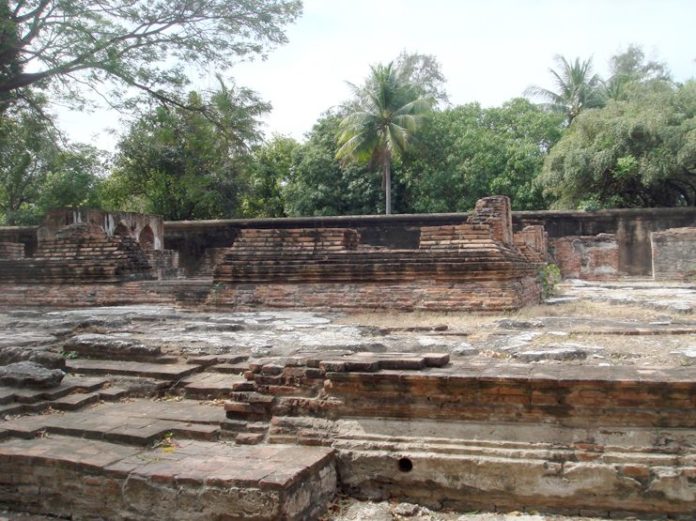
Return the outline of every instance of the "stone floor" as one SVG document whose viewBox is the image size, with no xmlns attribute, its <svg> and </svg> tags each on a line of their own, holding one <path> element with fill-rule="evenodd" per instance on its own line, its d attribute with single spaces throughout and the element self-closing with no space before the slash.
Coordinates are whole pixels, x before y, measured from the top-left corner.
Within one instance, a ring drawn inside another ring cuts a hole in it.
<svg viewBox="0 0 696 521">
<path fill-rule="evenodd" d="M 206 480 L 242 484 L 258 496 L 252 507 L 277 513 L 291 505 L 298 520 L 308 503 L 320 501 L 297 488 L 299 480 L 314 483 L 322 500 L 328 499 L 323 491 L 336 478 L 329 475 L 330 448 L 266 445 L 264 420 L 240 425 L 227 417 L 222 402 L 246 390 L 245 370 L 256 361 L 266 364 L 295 357 L 339 360 L 365 353 L 387 360 L 390 353 L 403 363 L 412 362 L 424 353 L 447 353 L 455 367 L 492 367 L 531 371 L 546 368 L 595 367 L 600 371 L 674 370 L 687 379 L 696 361 L 696 286 L 629 280 L 611 283 L 565 282 L 546 304 L 505 315 L 478 315 L 451 313 L 340 313 L 279 310 L 244 312 L 148 305 L 73 309 L 0 309 L 0 366 L 28 359 L 68 373 L 58 387 L 36 388 L 0 384 L 0 458 L 12 465 L 30 465 L 34 462 L 68 462 L 66 473 L 82 465 L 105 477 L 127 466 L 118 479 L 148 478 L 206 486 Z M 472 514 L 464 512 L 437 512 L 403 503 L 363 503 L 349 498 L 337 500 L 325 518 L 341 521 L 356 519 L 398 519 L 496 521 L 529 521 L 579 519 L 528 514 Z M 0 519 L 33 519 L 1 511 L 3 506 L 13 506 L 0 489 Z M 46 496 L 49 507 L 59 503 L 60 490 Z M 261 492 L 286 487 L 274 500 Z M 133 516 L 163 515 L 144 507 Z M 37 484 L 25 483 L 29 495 Z M 214 518 L 209 511 L 198 518 Z M 133 502 L 133 498 L 119 497 L 122 502 Z M 68 507 L 56 514 L 70 515 Z"/>
</svg>

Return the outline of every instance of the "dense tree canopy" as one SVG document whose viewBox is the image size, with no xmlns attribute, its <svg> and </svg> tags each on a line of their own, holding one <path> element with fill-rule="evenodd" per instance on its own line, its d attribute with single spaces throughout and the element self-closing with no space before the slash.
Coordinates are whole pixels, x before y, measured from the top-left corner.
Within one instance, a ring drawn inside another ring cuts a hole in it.
<svg viewBox="0 0 696 521">
<path fill-rule="evenodd" d="M 526 100 L 518 98 L 498 108 L 483 109 L 477 104 L 470 104 L 438 112 L 425 125 L 420 136 L 419 145 L 405 160 L 403 176 L 407 187 L 409 210 L 417 212 L 448 212 L 470 210 L 479 198 L 494 194 L 509 195 L 515 209 L 538 209 L 546 207 L 541 191 L 534 182 L 549 148 L 561 137 L 563 116 L 552 112 L 545 112 Z"/>
<path fill-rule="evenodd" d="M 292 155 L 292 164 L 288 177 L 289 181 L 283 192 L 287 214 L 295 216 L 312 215 L 377 214 L 384 206 L 383 193 L 380 189 L 380 176 L 378 172 L 373 172 L 364 165 L 353 163 L 341 164 L 336 158 L 337 145 L 336 140 L 342 115 L 329 113 L 322 116 L 315 125 L 306 142 L 297 148 Z"/>
<path fill-rule="evenodd" d="M 0 0 L 0 108 L 19 99 L 31 100 L 30 89 L 50 88 L 73 100 L 85 100 L 84 89 L 90 89 L 114 103 L 122 99 L 129 89 L 147 93 L 163 102 L 186 104 L 177 94 L 191 67 L 207 68 L 214 64 L 219 68 L 228 66 L 241 57 L 262 53 L 267 45 L 285 42 L 283 26 L 297 17 L 301 9 L 300 1 L 294 0 Z"/>
<path fill-rule="evenodd" d="M 260 140 L 257 116 L 269 110 L 269 106 L 261 101 L 251 91 L 222 88 L 205 99 L 197 93 L 190 93 L 187 102 L 191 107 L 198 107 L 201 111 L 192 111 L 164 106 L 156 107 L 133 124 L 128 133 L 120 142 L 112 175 L 104 189 L 108 206 L 158 214 L 172 220 L 217 218 L 241 215 L 240 198 L 246 183 L 245 178 L 251 145 Z M 202 113 L 211 114 L 214 120 L 224 123 L 224 133 Z"/>
<path fill-rule="evenodd" d="M 556 89 L 550 89 L 541 104 L 517 97 L 497 107 L 483 107 L 476 103 L 454 106 L 448 103 L 444 77 L 434 56 L 402 52 L 390 66 L 378 66 L 345 102 L 323 114 L 303 141 L 276 135 L 264 142 L 260 133 L 260 119 L 271 107 L 248 89 L 226 86 L 221 78 L 217 92 L 180 94 L 179 79 L 168 84 L 173 90 L 160 90 L 122 136 L 115 156 L 110 159 L 91 147 L 67 142 L 53 126 L 47 90 L 27 87 L 6 94 L 0 117 L 0 224 L 34 223 L 51 207 L 84 205 L 157 213 L 168 219 L 366 214 L 382 213 L 388 199 L 396 213 L 469 211 L 479 198 L 493 194 L 509 195 L 514 209 L 574 208 L 589 209 L 619 207 L 696 205 L 696 82 L 674 83 L 664 63 L 648 59 L 639 47 L 631 46 L 611 59 L 609 78 L 601 79 L 592 73 L 590 60 L 557 60 Z M 241 34 L 236 53 L 259 52 L 267 43 L 282 40 L 281 24 L 296 14 L 294 1 L 233 2 L 235 9 L 270 7 L 266 30 Z M 0 84 L 12 75 L 26 73 L 23 64 L 11 62 L 0 47 Z M 0 23 L 0 43 L 21 37 L 20 24 Z M 59 86 L 66 77 L 38 80 L 33 87 Z M 37 17 L 52 6 L 49 0 L 33 0 Z M 107 9 L 101 1 L 83 9 Z M 136 0 L 133 15 L 146 7 Z M 421 108 L 434 109 L 423 118 Z M 22 2 L 19 13 L 31 7 Z M 0 8 L 17 8 L 6 2 Z"/>
<path fill-rule="evenodd" d="M 391 176 L 392 162 L 406 152 L 425 116 L 429 113 L 434 102 L 432 98 L 422 96 L 417 84 L 408 81 L 409 73 L 400 69 L 392 63 L 371 67 L 371 74 L 364 87 L 354 88 L 357 103 L 342 120 L 339 127 L 337 158 L 367 161 L 370 167 L 378 167 L 382 173 L 383 187 L 385 194 L 385 214 L 391 214 Z"/>
<path fill-rule="evenodd" d="M 544 99 L 548 108 L 565 114 L 569 125 L 584 109 L 600 106 L 603 101 L 602 97 L 601 80 L 593 71 L 592 59 L 581 60 L 577 58 L 571 61 L 562 56 L 555 56 L 556 69 L 549 69 L 554 81 L 554 90 L 535 86 L 530 87 L 526 90 L 526 94 Z"/>
<path fill-rule="evenodd" d="M 103 168 L 103 161 L 100 153 L 92 147 L 61 143 L 56 130 L 38 112 L 19 106 L 8 110 L 0 118 L 0 221 L 9 224 L 27 224 L 37 222 L 46 211 L 52 208 L 67 206 L 97 205 L 99 178 Z"/>
<path fill-rule="evenodd" d="M 665 81 L 643 85 L 635 84 L 627 99 L 608 102 L 605 108 L 587 111 L 580 115 L 549 154 L 539 181 L 555 207 L 592 209 L 599 208 L 646 206 L 676 206 L 696 204 L 696 82 L 690 81 L 678 88 Z"/>
</svg>

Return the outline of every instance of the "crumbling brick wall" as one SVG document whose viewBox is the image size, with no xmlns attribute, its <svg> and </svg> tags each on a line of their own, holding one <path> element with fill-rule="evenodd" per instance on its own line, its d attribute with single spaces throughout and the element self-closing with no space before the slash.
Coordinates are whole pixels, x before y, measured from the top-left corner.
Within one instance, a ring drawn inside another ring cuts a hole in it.
<svg viewBox="0 0 696 521">
<path fill-rule="evenodd" d="M 686 227 L 682 228 L 674 228 L 659 232 L 654 232 L 650 235 L 652 255 L 653 278 L 657 280 L 671 280 L 692 281 L 696 280 L 696 227 Z"/>
<path fill-rule="evenodd" d="M 24 258 L 25 254 L 25 249 L 24 244 L 20 243 L 6 242 L 0 242 L 0 259 L 20 259 Z"/>
<path fill-rule="evenodd" d="M 377 247 L 362 244 L 359 231 L 348 228 L 265 229 L 244 229 L 215 270 L 213 287 L 208 304 L 249 308 L 257 306 L 331 308 L 369 308 L 449 310 L 512 310 L 540 300 L 540 289 L 537 277 L 539 262 L 524 256 L 513 244 L 509 198 L 491 197 L 480 201 L 469 223 L 419 228 L 419 242 L 413 247 Z"/>
<path fill-rule="evenodd" d="M 599 234 L 595 236 L 572 236 L 556 239 L 553 243 L 554 258 L 560 269 L 563 278 L 571 278 L 593 280 L 613 279 L 617 277 L 619 272 L 619 248 L 615 236 L 611 234 Z"/>
</svg>

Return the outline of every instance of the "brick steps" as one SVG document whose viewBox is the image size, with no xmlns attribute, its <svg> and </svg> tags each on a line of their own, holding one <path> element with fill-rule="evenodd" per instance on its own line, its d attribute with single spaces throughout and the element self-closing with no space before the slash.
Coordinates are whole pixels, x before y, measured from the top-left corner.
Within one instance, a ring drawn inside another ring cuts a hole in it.
<svg viewBox="0 0 696 521">
<path fill-rule="evenodd" d="M 171 381 L 176 381 L 203 370 L 203 367 L 197 365 L 178 363 L 180 364 L 166 364 L 143 362 L 113 360 L 93 359 L 76 359 L 66 361 L 66 367 L 70 372 L 78 374 L 115 375 L 133 376 L 137 377 L 150 378 Z"/>
<path fill-rule="evenodd" d="M 537 276 L 543 258 L 544 236 L 542 228 L 526 229 L 517 241 L 523 248 L 518 250 L 513 239 L 509 199 L 497 196 L 480 200 L 467 224 L 421 228 L 418 247 L 411 249 L 376 248 L 361 243 L 357 230 L 330 228 L 295 229 L 243 229 L 227 253 L 217 265 L 214 272 L 214 287 L 208 299 L 208 304 L 236 306 L 246 309 L 264 305 L 277 307 L 495 310 L 508 310 L 539 301 L 541 289 Z"/>
<path fill-rule="evenodd" d="M 154 278 L 148 259 L 136 241 L 125 237 L 106 238 L 94 237 L 78 237 L 69 239 L 47 240 L 41 241 L 33 257 L 24 259 L 0 260 L 0 282 L 8 282 L 38 284 L 83 284 L 87 282 L 116 282 L 121 280 L 146 279 Z"/>
<path fill-rule="evenodd" d="M 213 399 L 226 398 L 230 397 L 238 385 L 246 383 L 246 379 L 238 374 L 212 373 L 200 373 L 187 378 L 183 386 L 183 394 L 186 398 L 205 399 Z"/>
<path fill-rule="evenodd" d="M 696 384 L 689 369 L 612 368 L 516 366 L 508 364 L 481 366 L 448 365 L 434 368 L 413 363 L 407 356 L 395 354 L 393 369 L 376 368 L 371 359 L 383 354 L 360 354 L 328 360 L 291 360 L 286 366 L 277 361 L 250 364 L 250 379 L 256 391 L 238 394 L 224 405 L 228 419 L 223 429 L 238 433 L 239 443 L 255 443 L 264 433 L 251 434 L 248 426 L 258 419 L 271 418 L 265 440 L 269 443 L 295 443 L 337 449 L 342 490 L 347 494 L 384 500 L 394 498 L 417 503 L 439 502 L 461 509 L 521 509 L 612 517 L 666 515 L 679 519 L 690 519 L 696 494 Z"/>
</svg>

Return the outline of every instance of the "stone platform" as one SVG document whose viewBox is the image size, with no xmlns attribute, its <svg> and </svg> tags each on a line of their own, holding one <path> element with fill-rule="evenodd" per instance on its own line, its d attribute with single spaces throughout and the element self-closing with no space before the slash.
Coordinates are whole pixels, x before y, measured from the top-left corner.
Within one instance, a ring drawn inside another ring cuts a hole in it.
<svg viewBox="0 0 696 521">
<path fill-rule="evenodd" d="M 417 246 L 408 248 L 390 248 L 363 244 L 358 230 L 345 228 L 277 229 L 244 229 L 214 270 L 214 285 L 207 300 L 207 304 L 245 309 L 260 307 L 332 309 L 455 310 L 499 311 L 516 309 L 539 302 L 541 291 L 538 275 L 546 250 L 545 235 L 541 226 L 529 227 L 515 239 L 512 230 L 509 198 L 501 196 L 480 199 L 467 223 L 453 226 L 422 227 L 419 231 Z"/>
<path fill-rule="evenodd" d="M 102 515 L 110 519 L 263 519 L 354 520 L 368 517 L 339 517 L 330 495 L 387 502 L 395 519 L 448 519 L 446 511 L 543 512 L 648 519 L 692 519 L 696 495 L 696 360 L 687 347 L 696 339 L 696 322 L 684 305 L 696 305 L 695 288 L 636 282 L 567 285 L 566 294 L 530 315 L 396 314 L 351 316 L 301 311 L 228 312 L 157 305 L 63 309 L 0 309 L 0 356 L 10 360 L 46 360 L 68 373 L 59 384 L 49 388 L 0 387 L 0 520 L 6 509 L 80 520 Z M 279 470 L 288 478 L 282 486 L 265 483 Z M 114 510 L 93 514 L 103 506 L 102 496 L 113 498 Z M 615 299 L 630 293 L 628 305 Z"/>
<path fill-rule="evenodd" d="M 168 439 L 155 448 L 144 448 L 93 440 L 82 440 L 61 436 L 49 436 L 29 440 L 11 439 L 0 443 L 0 503 L 33 513 L 48 513 L 73 519 L 93 519 L 96 513 L 101 519 L 126 520 L 176 519 L 185 520 L 302 520 L 317 517 L 335 492 L 336 480 L 332 449 L 278 445 L 250 447 L 225 445 L 189 440 Z"/>
<path fill-rule="evenodd" d="M 21 511 L 90 520 L 95 514 L 110 520 L 188 519 L 213 520 L 297 520 L 314 518 L 323 511 L 335 492 L 336 476 L 333 449 L 276 444 L 272 445 L 242 446 L 217 441 L 226 421 L 221 406 L 203 405 L 193 401 L 165 401 L 137 400 L 99 406 L 72 413 L 26 417 L 3 422 L 0 431 L 0 504 Z"/>
</svg>

